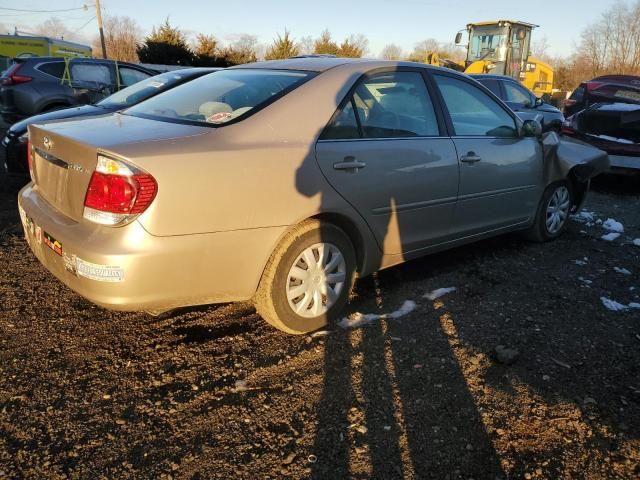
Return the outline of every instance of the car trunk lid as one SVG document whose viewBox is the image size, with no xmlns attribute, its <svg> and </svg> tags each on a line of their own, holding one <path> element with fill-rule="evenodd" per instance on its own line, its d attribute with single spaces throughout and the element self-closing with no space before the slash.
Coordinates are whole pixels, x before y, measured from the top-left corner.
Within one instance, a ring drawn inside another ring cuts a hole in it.
<svg viewBox="0 0 640 480">
<path fill-rule="evenodd" d="M 98 154 L 112 155 L 110 151 L 118 151 L 118 146 L 126 144 L 161 141 L 194 134 L 193 126 L 181 125 L 138 118 L 116 115 L 108 117 L 96 117 L 74 121 L 64 121 L 42 125 L 29 125 L 29 137 L 33 152 L 33 179 L 35 187 L 43 198 L 59 211 L 75 221 L 82 221 L 85 198 L 88 186 L 97 164 Z M 114 122 L 119 128 L 114 129 Z M 210 131 L 203 128 L 204 132 Z"/>
</svg>

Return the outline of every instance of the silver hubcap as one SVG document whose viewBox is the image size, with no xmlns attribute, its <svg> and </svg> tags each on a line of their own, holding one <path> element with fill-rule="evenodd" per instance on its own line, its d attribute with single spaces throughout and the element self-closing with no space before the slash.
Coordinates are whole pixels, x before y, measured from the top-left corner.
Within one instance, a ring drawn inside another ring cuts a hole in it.
<svg viewBox="0 0 640 480">
<path fill-rule="evenodd" d="M 546 225 L 547 231 L 551 234 L 555 234 L 561 229 L 565 222 L 569 212 L 570 206 L 570 197 L 568 189 L 564 186 L 560 186 L 555 190 L 550 199 L 547 207 L 546 218 Z"/>
<path fill-rule="evenodd" d="M 346 263 L 343 255 L 336 246 L 328 243 L 317 243 L 304 250 L 294 262 L 289 272 L 286 288 L 286 293 L 289 304 L 295 313 L 303 317 L 312 318 L 326 313 L 337 300 L 345 285 L 346 277 Z"/>
</svg>

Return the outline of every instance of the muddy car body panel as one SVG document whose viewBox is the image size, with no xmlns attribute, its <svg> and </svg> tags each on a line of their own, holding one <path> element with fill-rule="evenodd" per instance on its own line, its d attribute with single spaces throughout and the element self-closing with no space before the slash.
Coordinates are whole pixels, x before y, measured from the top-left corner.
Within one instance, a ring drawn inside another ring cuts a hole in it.
<svg viewBox="0 0 640 480">
<path fill-rule="evenodd" d="M 25 230 L 33 251 L 42 263 L 71 288 L 100 305 L 123 310 L 164 311 L 178 306 L 252 299 L 279 248 L 311 220 L 333 225 L 346 234 L 354 247 L 358 274 L 365 275 L 420 255 L 508 231 L 528 228 L 533 222 L 542 195 L 551 181 L 545 173 L 543 146 L 534 129 L 465 75 L 413 63 L 323 58 L 313 58 L 259 63 L 213 73 L 112 116 L 31 127 L 33 181 L 18 196 Z M 122 215 L 100 210 L 102 203 L 123 197 L 128 209 Z M 457 90 L 477 100 L 474 112 L 462 111 L 469 102 L 456 102 Z M 357 116 L 342 115 L 358 96 Z M 487 133 L 486 121 L 504 122 Z M 578 181 L 566 167 L 569 181 Z M 419 113 L 388 115 L 394 111 Z M 145 209 L 136 210 L 141 198 Z"/>
</svg>

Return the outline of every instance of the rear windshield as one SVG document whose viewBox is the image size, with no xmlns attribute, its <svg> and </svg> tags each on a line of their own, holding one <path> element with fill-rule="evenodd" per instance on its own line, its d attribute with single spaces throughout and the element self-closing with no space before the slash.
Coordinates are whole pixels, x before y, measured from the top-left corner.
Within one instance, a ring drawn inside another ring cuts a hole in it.
<svg viewBox="0 0 640 480">
<path fill-rule="evenodd" d="M 98 105 L 110 108 L 126 108 L 132 106 L 188 80 L 194 75 L 177 72 L 169 72 L 154 76 L 138 82 L 133 85 L 123 89 L 99 102 Z"/>
<path fill-rule="evenodd" d="M 172 89 L 126 110 L 124 114 L 172 122 L 214 126 L 221 126 L 234 120 L 247 117 L 253 112 L 295 88 L 313 75 L 309 72 L 257 69 L 239 69 L 218 71 Z"/>
</svg>

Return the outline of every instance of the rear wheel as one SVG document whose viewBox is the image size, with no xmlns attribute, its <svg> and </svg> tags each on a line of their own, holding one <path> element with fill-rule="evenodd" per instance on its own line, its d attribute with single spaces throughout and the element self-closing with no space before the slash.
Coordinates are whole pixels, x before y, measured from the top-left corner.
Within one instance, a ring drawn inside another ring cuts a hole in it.
<svg viewBox="0 0 640 480">
<path fill-rule="evenodd" d="M 257 311 L 268 323 L 285 332 L 295 334 L 307 333 L 322 327 L 338 318 L 348 300 L 354 277 L 356 265 L 354 248 L 348 236 L 335 225 L 310 219 L 295 228 L 283 239 L 266 266 L 255 300 Z"/>
<path fill-rule="evenodd" d="M 531 240 L 538 242 L 545 242 L 557 238 L 562 232 L 566 226 L 573 203 L 573 196 L 571 187 L 568 181 L 564 180 L 558 182 L 554 182 L 546 188 L 541 201 L 533 224 L 527 233 L 527 237 Z"/>
</svg>

